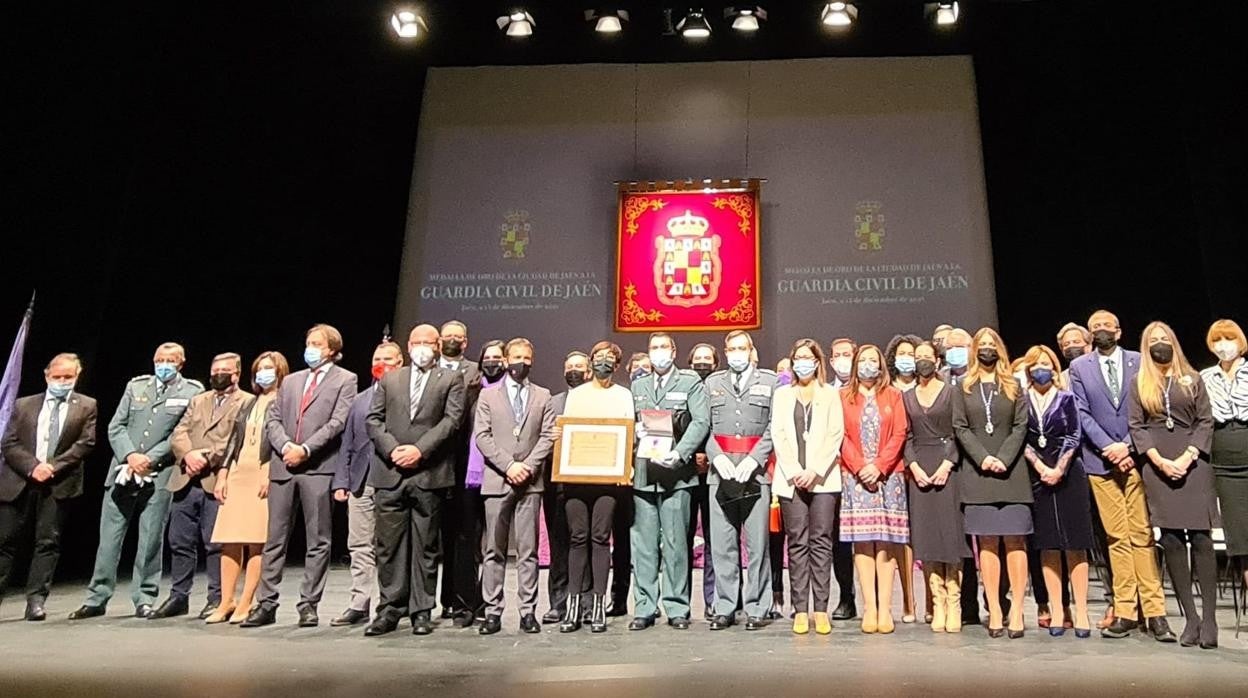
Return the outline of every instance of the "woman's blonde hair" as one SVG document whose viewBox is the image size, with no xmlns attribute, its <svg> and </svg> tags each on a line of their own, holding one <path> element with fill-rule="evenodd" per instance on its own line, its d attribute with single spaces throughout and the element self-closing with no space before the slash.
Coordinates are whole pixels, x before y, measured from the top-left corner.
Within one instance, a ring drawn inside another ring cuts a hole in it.
<svg viewBox="0 0 1248 698">
<path fill-rule="evenodd" d="M 980 381 L 979 376 L 981 369 L 978 357 L 979 346 L 985 337 L 989 337 L 994 340 L 999 357 L 994 369 L 997 384 L 1005 396 L 1012 401 L 1016 400 L 1020 392 L 1020 387 L 1011 370 L 1011 363 L 1006 345 L 997 331 L 989 327 L 984 327 L 977 331 L 973 337 L 969 353 L 969 363 L 966 375 L 963 380 L 963 391 L 969 394 Z"/>
<path fill-rule="evenodd" d="M 1053 373 L 1053 385 L 1059 389 L 1065 389 L 1065 385 L 1060 368 L 1060 364 L 1054 351 L 1045 345 L 1035 345 L 1030 348 L 1021 360 L 1030 381 L 1030 370 L 1038 363 L 1039 359 L 1043 356 L 1047 357 L 1052 367 Z"/>
<path fill-rule="evenodd" d="M 1174 350 L 1173 358 L 1170 364 L 1170 374 L 1178 379 L 1180 387 L 1187 391 L 1189 397 L 1194 395 L 1195 383 L 1200 377 L 1187 360 L 1172 328 L 1162 321 L 1153 321 L 1146 326 L 1141 336 L 1141 366 L 1136 379 L 1136 387 L 1141 404 L 1149 414 L 1159 414 L 1164 410 L 1163 393 L 1165 389 L 1166 373 L 1153 359 L 1149 350 L 1149 338 L 1155 329 L 1162 329 Z"/>
</svg>

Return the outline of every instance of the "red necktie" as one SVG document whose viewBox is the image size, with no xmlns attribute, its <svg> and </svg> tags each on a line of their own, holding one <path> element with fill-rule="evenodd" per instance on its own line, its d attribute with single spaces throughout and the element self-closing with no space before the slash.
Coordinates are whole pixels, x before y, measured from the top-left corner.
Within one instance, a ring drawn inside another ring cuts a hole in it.
<svg viewBox="0 0 1248 698">
<path fill-rule="evenodd" d="M 313 372 L 312 379 L 304 393 L 301 400 L 297 422 L 295 438 L 295 443 L 301 443 L 301 435 L 303 416 L 312 399 L 319 382 L 320 372 Z"/>
</svg>

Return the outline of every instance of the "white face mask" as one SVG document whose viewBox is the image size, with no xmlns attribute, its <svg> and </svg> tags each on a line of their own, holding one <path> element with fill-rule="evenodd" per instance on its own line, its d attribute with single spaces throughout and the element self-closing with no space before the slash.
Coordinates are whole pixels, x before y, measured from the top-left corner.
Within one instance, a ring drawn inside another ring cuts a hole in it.
<svg viewBox="0 0 1248 698">
<path fill-rule="evenodd" d="M 1214 352 L 1220 360 L 1227 362 L 1233 361 L 1240 356 L 1239 348 L 1236 342 L 1231 340 L 1220 340 L 1214 343 Z"/>
<path fill-rule="evenodd" d="M 848 378 L 852 369 L 852 358 L 841 356 L 833 359 L 832 364 L 833 370 L 840 378 L 844 379 Z"/>
<path fill-rule="evenodd" d="M 672 350 L 668 349 L 654 349 L 649 352 L 650 361 L 655 370 L 662 372 L 667 371 L 672 365 L 674 360 Z"/>
<path fill-rule="evenodd" d="M 433 348 L 426 345 L 413 346 L 408 349 L 414 364 L 422 370 L 429 368 L 432 364 L 435 357 Z"/>
</svg>

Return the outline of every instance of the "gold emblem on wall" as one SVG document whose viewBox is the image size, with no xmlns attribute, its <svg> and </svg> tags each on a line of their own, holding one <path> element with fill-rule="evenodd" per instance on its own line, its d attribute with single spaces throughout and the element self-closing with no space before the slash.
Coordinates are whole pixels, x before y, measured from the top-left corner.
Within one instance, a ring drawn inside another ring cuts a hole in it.
<svg viewBox="0 0 1248 698">
<path fill-rule="evenodd" d="M 856 204 L 854 218 L 854 233 L 859 251 L 882 251 L 885 237 L 885 219 L 882 209 L 882 204 L 877 201 L 861 201 Z"/>
<path fill-rule="evenodd" d="M 530 242 L 531 224 L 529 220 L 529 212 L 522 210 L 514 210 L 506 213 L 504 223 L 500 226 L 501 230 L 500 245 L 502 249 L 502 255 L 504 259 L 521 259 L 526 257 L 526 252 Z"/>
</svg>

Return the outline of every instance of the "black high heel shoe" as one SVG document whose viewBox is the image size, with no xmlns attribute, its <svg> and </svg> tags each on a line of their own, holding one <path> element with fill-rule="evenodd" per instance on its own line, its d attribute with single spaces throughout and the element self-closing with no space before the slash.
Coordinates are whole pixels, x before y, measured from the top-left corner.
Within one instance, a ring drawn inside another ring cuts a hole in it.
<svg viewBox="0 0 1248 698">
<path fill-rule="evenodd" d="M 1014 630 L 1007 630 L 1007 635 L 1008 639 L 1019 639 L 1024 637 L 1025 631 L 1020 629 L 1016 631 Z M 1050 632 L 1052 632 L 1053 628 L 1050 628 Z"/>
<path fill-rule="evenodd" d="M 988 627 L 987 630 L 988 636 L 993 639 L 997 639 L 1002 637 L 1005 632 L 1005 628 L 994 628 Z"/>
<path fill-rule="evenodd" d="M 1064 636 L 1065 632 L 1065 627 L 1054 627 L 1050 626 L 1048 629 L 1048 634 L 1052 637 L 1059 637 Z"/>
</svg>

